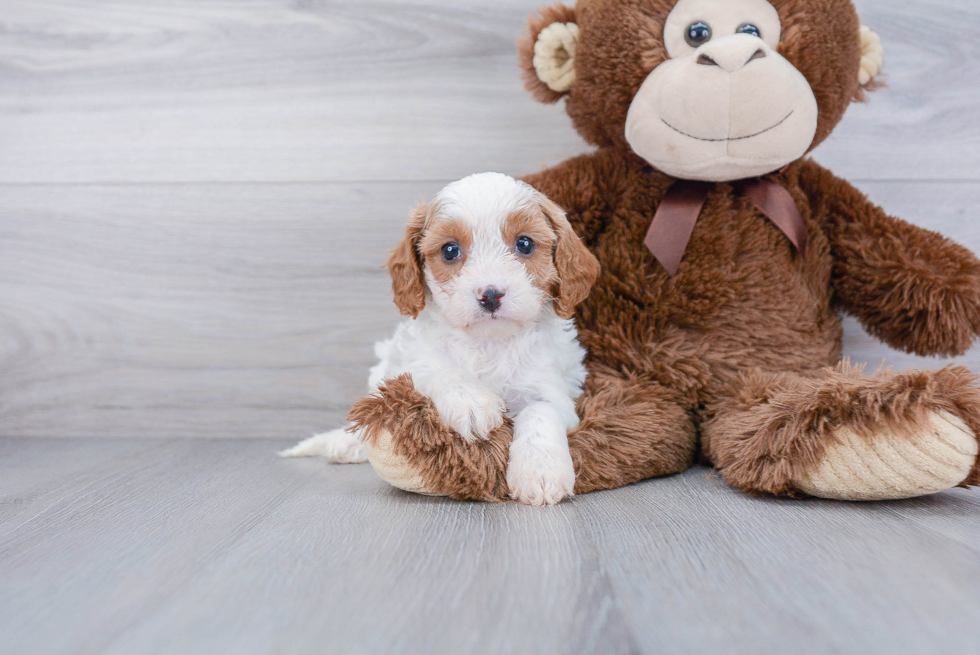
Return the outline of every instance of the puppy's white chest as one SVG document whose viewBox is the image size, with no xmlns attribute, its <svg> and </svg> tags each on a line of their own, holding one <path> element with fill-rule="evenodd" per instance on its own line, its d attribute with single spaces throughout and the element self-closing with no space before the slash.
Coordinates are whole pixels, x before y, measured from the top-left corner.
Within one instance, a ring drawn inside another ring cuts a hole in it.
<svg viewBox="0 0 980 655">
<path fill-rule="evenodd" d="M 533 335 L 529 334 L 523 337 L 501 342 L 484 343 L 477 346 L 473 344 L 457 344 L 451 357 L 502 398 L 511 414 L 518 412 L 529 403 L 538 399 L 538 381 L 542 376 L 551 378 L 555 375 L 553 359 Z"/>
</svg>

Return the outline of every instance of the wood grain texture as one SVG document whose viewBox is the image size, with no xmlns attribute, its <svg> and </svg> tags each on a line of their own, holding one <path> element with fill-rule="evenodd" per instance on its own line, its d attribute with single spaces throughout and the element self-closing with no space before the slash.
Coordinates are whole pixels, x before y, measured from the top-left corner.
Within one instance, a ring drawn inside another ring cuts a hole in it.
<svg viewBox="0 0 980 655">
<path fill-rule="evenodd" d="M 541 107 L 524 96 L 514 64 L 514 41 L 533 2 L 306 2 L 83 2 L 7 0 L 0 22 L 0 223 L 0 436 L 298 437 L 339 423 L 362 391 L 373 341 L 388 333 L 397 319 L 381 264 L 410 206 L 458 175 L 491 168 L 518 173 L 584 150 L 559 107 Z M 974 115 L 980 87 L 967 83 L 979 68 L 975 40 L 948 38 L 947 24 L 980 26 L 980 11 L 973 2 L 946 2 L 859 2 L 865 21 L 879 27 L 889 49 L 890 87 L 853 113 L 817 156 L 860 183 L 885 208 L 980 250 L 972 214 L 980 203 Z M 937 366 L 946 362 L 898 354 L 879 345 L 851 321 L 846 326 L 846 352 L 856 360 L 900 368 Z M 936 172 L 940 152 L 943 176 L 962 181 L 922 183 Z M 980 372 L 980 354 L 959 359 Z"/>
<path fill-rule="evenodd" d="M 520 87 L 514 44 L 529 14 L 546 0 L 309 1 L 266 0 L 232 3 L 218 0 L 74 2 L 63 0 L 4 0 L 0 46 L 0 183 L 441 180 L 489 169 L 520 175 L 586 150 L 560 106 L 535 104 Z M 968 37 L 980 24 L 980 5 L 970 0 L 857 0 L 864 21 L 880 32 L 886 51 L 887 88 L 876 92 L 868 105 L 856 106 L 816 157 L 849 179 L 977 179 L 980 151 L 980 41 Z"/>
<path fill-rule="evenodd" d="M 187 653 L 541 653 L 869 653 L 972 652 L 980 633 L 980 570 L 974 521 L 972 544 L 947 533 L 941 522 L 964 525 L 963 512 L 979 508 L 974 494 L 960 490 L 914 501 L 862 504 L 756 499 L 731 490 L 700 469 L 614 491 L 583 496 L 553 508 L 461 503 L 406 494 L 385 486 L 367 466 L 330 466 L 317 461 L 278 460 L 270 455 L 284 440 L 70 440 L 0 440 L 0 520 L 12 506 L 25 512 L 15 528 L 0 533 L 0 653 Z M 45 485 L 65 488 L 61 498 L 38 497 L 29 479 L 10 484 L 8 476 L 27 461 L 50 461 L 62 471 Z M 85 471 L 86 483 L 74 482 L 78 471 Z"/>
<path fill-rule="evenodd" d="M 304 434 L 341 419 L 366 387 L 366 364 L 373 358 L 371 344 L 389 331 L 399 315 L 390 301 L 389 281 L 381 266 L 413 203 L 436 190 L 430 185 L 67 187 L 55 194 L 33 187 L 8 188 L 0 238 L 0 322 L 3 326 L 0 422 L 5 435 L 158 436 L 267 436 Z"/>
</svg>

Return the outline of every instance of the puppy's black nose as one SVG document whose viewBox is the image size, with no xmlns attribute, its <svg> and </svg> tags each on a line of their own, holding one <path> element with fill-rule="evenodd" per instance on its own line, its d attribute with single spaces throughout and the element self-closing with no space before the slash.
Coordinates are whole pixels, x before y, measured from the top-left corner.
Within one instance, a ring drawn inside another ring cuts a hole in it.
<svg viewBox="0 0 980 655">
<path fill-rule="evenodd" d="M 485 290 L 483 294 L 478 300 L 481 307 L 485 310 L 492 313 L 496 311 L 501 305 L 500 299 L 505 295 L 505 293 L 494 288 L 493 286 Z"/>
</svg>

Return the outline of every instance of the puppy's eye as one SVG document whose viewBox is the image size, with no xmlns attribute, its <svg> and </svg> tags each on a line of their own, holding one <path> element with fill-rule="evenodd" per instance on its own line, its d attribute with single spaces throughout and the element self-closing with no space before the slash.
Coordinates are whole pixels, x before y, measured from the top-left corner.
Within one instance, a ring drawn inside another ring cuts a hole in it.
<svg viewBox="0 0 980 655">
<path fill-rule="evenodd" d="M 749 34 L 761 39 L 761 32 L 758 27 L 754 25 L 749 23 L 745 23 L 740 26 L 736 31 L 736 33 L 743 34 Z"/>
<path fill-rule="evenodd" d="M 459 245 L 453 241 L 444 245 L 441 250 L 441 254 L 444 261 L 449 262 L 459 259 L 461 255 L 461 251 Z"/>
<path fill-rule="evenodd" d="M 521 236 L 516 241 L 515 248 L 518 253 L 525 255 L 529 255 L 534 252 L 536 245 L 532 239 L 526 236 Z"/>
<path fill-rule="evenodd" d="M 699 21 L 690 25 L 687 29 L 685 35 L 686 42 L 693 48 L 697 48 L 710 40 L 712 36 L 712 31 L 709 25 L 701 21 Z"/>
</svg>

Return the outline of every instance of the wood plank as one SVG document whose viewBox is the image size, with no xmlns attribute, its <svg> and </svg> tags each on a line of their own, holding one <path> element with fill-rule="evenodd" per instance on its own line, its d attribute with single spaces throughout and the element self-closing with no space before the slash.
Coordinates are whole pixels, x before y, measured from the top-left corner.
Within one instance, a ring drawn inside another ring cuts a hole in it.
<svg viewBox="0 0 980 655">
<path fill-rule="evenodd" d="M 285 440 L 154 440 L 153 456 L 134 469 L 125 452 L 101 465 L 106 485 L 58 501 L 0 541 L 0 652 L 26 655 L 55 652 L 88 653 L 462 653 L 517 652 L 553 653 L 854 652 L 970 652 L 978 637 L 980 566 L 976 548 L 923 524 L 941 519 L 962 524 L 965 492 L 958 491 L 912 501 L 861 504 L 753 498 L 730 489 L 701 469 L 608 492 L 581 496 L 554 508 L 464 503 L 405 494 L 384 485 L 367 466 L 332 466 L 309 460 L 281 460 L 271 455 Z M 62 447 L 64 440 L 24 440 L 38 460 Z M 81 447 L 103 452 L 107 441 L 79 440 Z M 0 458 L 0 480 L 9 472 Z"/>
<path fill-rule="evenodd" d="M 544 2 L 491 0 L 339 3 L 254 0 L 248 3 L 144 1 L 91 3 L 60 0 L 6 0 L 3 21 L 6 36 L 0 50 L 0 183 L 171 182 L 441 180 L 489 169 L 520 175 L 587 149 L 560 107 L 536 105 L 523 90 L 516 67 L 514 42 L 524 29 L 525 15 Z M 863 19 L 879 31 L 886 47 L 888 88 L 876 92 L 868 105 L 856 106 L 830 140 L 818 150 L 817 158 L 850 179 L 978 179 L 980 146 L 980 41 L 960 36 L 980 29 L 980 5 L 970 0 L 859 0 Z"/>
<path fill-rule="evenodd" d="M 0 232 L 0 323 L 3 327 L 3 362 L 10 374 L 1 381 L 0 435 L 70 436 L 301 435 L 341 421 L 351 403 L 364 392 L 372 342 L 388 333 L 399 317 L 390 300 L 390 283 L 382 267 L 386 249 L 397 241 L 412 203 L 436 191 L 432 184 L 379 186 L 70 187 L 54 195 L 41 188 L 8 188 Z"/>
<path fill-rule="evenodd" d="M 955 652 L 976 637 L 980 605 L 975 592 L 980 569 L 976 550 L 917 525 L 920 518 L 947 515 L 961 522 L 958 500 L 939 493 L 929 507 L 910 508 L 903 517 L 887 510 L 904 502 L 855 504 L 751 497 L 725 486 L 719 478 L 695 471 L 589 497 L 588 522 L 616 597 L 637 637 L 640 652 L 825 653 L 887 652 L 892 653 Z"/>
<path fill-rule="evenodd" d="M 891 513 L 916 526 L 933 531 L 976 551 L 980 551 L 980 493 L 975 489 L 956 489 L 937 496 L 930 496 L 882 506 L 882 510 Z"/>
<path fill-rule="evenodd" d="M 96 444 L 81 440 L 46 440 L 44 445 L 36 445 L 32 441 L 0 438 L 0 470 L 4 471 L 0 479 L 0 537 L 18 528 L 58 503 L 78 496 L 104 484 L 107 476 L 118 475 L 150 457 L 158 443 L 151 440 L 96 440 Z"/>
<path fill-rule="evenodd" d="M 272 443 L 257 441 L 250 445 L 232 441 L 173 440 L 156 443 L 156 451 L 135 467 L 126 461 L 108 462 L 103 471 L 105 483 L 87 488 L 49 507 L 0 539 L 0 622 L 0 653 L 53 652 L 103 652 L 117 636 L 141 621 L 142 614 L 172 595 L 201 572 L 310 478 L 309 473 L 267 465 L 247 475 L 249 462 L 276 462 Z M 58 440 L 36 440 L 41 451 L 59 446 Z M 93 449 L 105 448 L 101 440 L 84 440 Z"/>
<path fill-rule="evenodd" d="M 6 187 L 0 215 L 0 356 L 5 373 L 0 380 L 0 436 L 299 437 L 341 423 L 349 407 L 363 392 L 374 341 L 387 335 L 399 318 L 391 302 L 388 277 L 381 268 L 386 250 L 399 239 L 409 207 L 438 190 L 441 182 L 349 185 L 178 185 L 66 187 L 55 193 L 40 187 Z M 917 223 L 942 231 L 980 252 L 980 234 L 972 228 L 969 212 L 980 203 L 980 184 L 878 183 L 864 185 L 875 201 Z M 874 367 L 884 360 L 898 368 L 938 366 L 948 362 L 902 355 L 872 340 L 853 321 L 847 324 L 845 353 Z M 980 372 L 980 349 L 956 360 Z"/>
<path fill-rule="evenodd" d="M 318 471 L 316 484 L 305 487 L 258 526 L 240 544 L 164 606 L 144 617 L 139 626 L 118 638 L 107 654 L 160 650 L 187 653 L 239 652 L 344 653 L 636 653 L 632 637 L 626 630 L 589 539 L 583 540 L 571 506 L 539 511 L 526 507 L 457 503 L 405 494 L 380 484 L 367 467 L 341 471 L 312 461 L 297 465 Z M 357 487 L 342 487 L 337 478 L 357 479 Z"/>
</svg>

